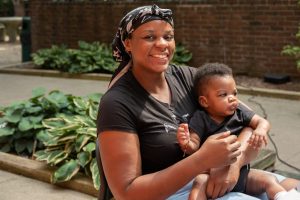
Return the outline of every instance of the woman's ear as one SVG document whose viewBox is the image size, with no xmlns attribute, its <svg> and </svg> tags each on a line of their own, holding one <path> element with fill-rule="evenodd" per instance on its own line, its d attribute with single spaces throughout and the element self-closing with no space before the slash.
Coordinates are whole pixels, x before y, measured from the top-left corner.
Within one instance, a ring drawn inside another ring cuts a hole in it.
<svg viewBox="0 0 300 200">
<path fill-rule="evenodd" d="M 206 108 L 208 107 L 207 98 L 204 96 L 199 96 L 198 99 L 199 104 L 203 107 Z"/>
<path fill-rule="evenodd" d="M 125 39 L 124 44 L 125 50 L 128 52 L 132 51 L 131 50 L 131 43 L 130 39 L 126 38 L 128 39 Z"/>
</svg>

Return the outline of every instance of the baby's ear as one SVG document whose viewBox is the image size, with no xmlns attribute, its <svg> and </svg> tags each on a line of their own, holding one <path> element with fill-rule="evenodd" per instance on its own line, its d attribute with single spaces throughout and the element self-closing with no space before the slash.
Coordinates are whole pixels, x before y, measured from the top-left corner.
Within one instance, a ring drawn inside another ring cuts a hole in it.
<svg viewBox="0 0 300 200">
<path fill-rule="evenodd" d="M 204 96 L 199 96 L 198 99 L 199 104 L 203 107 L 205 108 L 208 107 L 207 98 Z"/>
</svg>

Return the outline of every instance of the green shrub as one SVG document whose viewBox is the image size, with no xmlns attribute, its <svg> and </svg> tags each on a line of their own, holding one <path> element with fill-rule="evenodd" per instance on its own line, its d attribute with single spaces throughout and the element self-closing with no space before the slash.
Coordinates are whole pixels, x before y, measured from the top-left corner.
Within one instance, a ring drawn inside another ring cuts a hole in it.
<svg viewBox="0 0 300 200">
<path fill-rule="evenodd" d="M 299 46 L 297 45 L 287 45 L 283 47 L 282 54 L 294 57 L 296 61 L 296 66 L 299 71 L 300 69 L 300 44 Z M 300 25 L 299 27 L 297 35 L 296 33 L 296 38 L 300 40 Z"/>
<path fill-rule="evenodd" d="M 37 160 L 46 161 L 49 165 L 58 167 L 52 176 L 52 183 L 59 182 L 68 181 L 80 171 L 92 177 L 95 188 L 99 188 L 100 182 L 99 174 L 95 157 L 96 121 L 98 106 L 101 94 L 92 94 L 85 97 L 79 97 L 71 95 L 66 95 L 59 91 L 52 91 L 45 95 L 45 89 L 40 88 L 33 91 L 33 97 L 28 100 L 13 104 L 0 110 L 0 151 L 20 154 L 29 156 L 33 153 Z"/>
<path fill-rule="evenodd" d="M 1 108 L 2 117 L 0 115 L 0 151 L 5 152 L 11 152 L 24 155 L 29 155 L 33 153 L 35 149 L 42 148 L 42 143 L 36 139 L 36 134 L 43 129 L 42 122 L 43 119 L 54 115 L 55 111 L 51 108 L 50 103 L 46 98 L 43 98 L 44 93 L 44 89 L 37 89 L 33 91 L 33 97 L 28 100 L 23 101 L 14 103 L 7 107 Z M 48 99 L 52 98 L 49 95 Z"/>
<path fill-rule="evenodd" d="M 97 137 L 96 128 L 96 120 L 98 107 L 99 95 L 96 94 L 88 98 L 76 97 L 72 97 L 72 113 L 61 113 L 56 115 L 56 117 L 43 120 L 43 125 L 46 129 L 38 133 L 37 138 L 42 141 L 46 148 L 35 153 L 37 160 L 45 161 L 50 165 L 59 167 L 52 175 L 52 183 L 68 181 L 80 171 L 84 172 L 88 176 L 92 177 L 95 188 L 98 189 L 100 185 L 100 180 L 95 154 L 95 141 Z"/>
<path fill-rule="evenodd" d="M 54 44 L 51 48 L 41 49 L 36 52 L 32 54 L 33 61 L 35 65 L 39 66 L 44 69 L 52 69 L 72 73 L 81 73 L 96 72 L 111 73 L 117 68 L 117 63 L 113 59 L 111 55 L 111 48 L 104 44 L 100 44 L 99 42 L 87 43 L 83 41 L 78 42 L 79 49 L 69 49 L 64 45 L 58 46 Z"/>
<path fill-rule="evenodd" d="M 192 58 L 192 53 L 185 48 L 181 43 L 178 43 L 176 46 L 175 52 L 173 58 L 171 62 L 172 63 L 179 65 L 184 65 L 188 63 Z"/>
<path fill-rule="evenodd" d="M 299 71 L 300 69 L 300 25 L 298 28 L 298 32 L 296 33 L 296 37 L 299 41 L 299 44 L 297 45 L 285 45 L 283 48 L 283 49 L 281 53 L 285 55 L 292 56 L 294 59 L 295 57 L 296 62 L 296 66 Z M 300 0 L 298 2 L 299 6 L 300 4 Z"/>
</svg>

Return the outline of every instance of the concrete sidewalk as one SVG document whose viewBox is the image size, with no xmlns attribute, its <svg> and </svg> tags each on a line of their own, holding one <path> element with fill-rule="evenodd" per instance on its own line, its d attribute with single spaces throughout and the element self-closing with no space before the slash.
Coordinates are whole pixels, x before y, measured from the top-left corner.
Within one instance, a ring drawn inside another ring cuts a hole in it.
<svg viewBox="0 0 300 200">
<path fill-rule="evenodd" d="M 6 171 L 0 170 L 0 199 L 3 200 L 96 200 L 96 198 L 89 195 L 72 190 L 67 189 L 36 180 L 15 174 L 10 173 Z"/>
<path fill-rule="evenodd" d="M 271 139 L 275 142 L 276 148 L 281 159 L 291 165 L 299 169 L 300 167 L 300 116 L 300 101 L 278 98 L 273 98 L 261 96 L 255 96 L 240 94 L 239 98 L 261 115 L 266 115 L 272 125 L 272 129 L 270 133 Z M 33 76 L 27 76 L 11 74 L 0 74 L 0 106 L 5 106 L 16 101 L 30 99 L 32 89 L 39 87 L 43 87 L 50 91 L 55 89 L 67 93 L 80 96 L 98 92 L 105 92 L 108 82 L 95 80 L 86 80 Z M 71 190 L 61 189 L 59 187 L 6 172 L 0 170 L 0 200 L 18 199 L 27 200 L 36 200 L 40 199 L 47 200 L 63 199 L 67 200 L 86 199 L 91 199 L 95 197 L 76 192 Z M 0 67 L 4 65 L 17 63 L 21 60 L 10 58 L 14 56 L 10 53 L 5 54 L 3 48 L 0 43 Z M 291 172 L 296 174 L 300 174 L 300 172 L 288 166 L 282 162 L 277 161 L 275 165 L 276 170 Z M 275 149 L 275 147 L 270 141 L 267 148 L 271 149 Z M 17 48 L 13 50 L 10 52 L 16 51 Z"/>
</svg>

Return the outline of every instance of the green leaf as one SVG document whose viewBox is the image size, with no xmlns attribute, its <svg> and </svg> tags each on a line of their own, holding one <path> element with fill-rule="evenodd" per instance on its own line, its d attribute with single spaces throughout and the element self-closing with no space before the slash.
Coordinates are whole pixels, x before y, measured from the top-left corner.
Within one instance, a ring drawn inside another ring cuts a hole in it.
<svg viewBox="0 0 300 200">
<path fill-rule="evenodd" d="M 26 148 L 29 154 L 31 154 L 33 151 L 33 147 L 34 141 L 32 140 L 27 140 L 26 144 Z"/>
<path fill-rule="evenodd" d="M 44 88 L 40 87 L 35 89 L 32 91 L 33 98 L 38 98 L 45 95 L 46 89 Z"/>
<path fill-rule="evenodd" d="M 94 187 L 96 190 L 99 190 L 100 186 L 100 176 L 98 167 L 97 162 L 95 158 L 93 158 L 90 164 L 90 170 L 92 174 L 92 178 Z"/>
<path fill-rule="evenodd" d="M 39 141 L 44 142 L 48 141 L 53 138 L 53 135 L 51 134 L 46 130 L 41 130 L 37 133 L 36 137 Z"/>
<path fill-rule="evenodd" d="M 36 160 L 42 161 L 46 161 L 50 153 L 51 152 L 47 152 L 47 150 L 41 150 L 36 152 L 35 152 L 34 156 L 36 157 Z"/>
<path fill-rule="evenodd" d="M 88 97 L 88 98 L 94 102 L 96 102 L 98 104 L 99 103 L 101 98 L 103 95 L 104 94 L 98 93 L 93 93 L 86 96 Z"/>
<path fill-rule="evenodd" d="M 92 136 L 83 135 L 79 135 L 76 139 L 75 148 L 77 153 L 78 152 L 79 152 L 83 146 L 85 146 L 87 142 L 88 142 L 91 137 Z"/>
<path fill-rule="evenodd" d="M 91 153 L 92 152 L 96 149 L 96 145 L 95 142 L 91 142 L 89 143 L 85 146 L 83 148 L 84 151 L 87 151 Z"/>
<path fill-rule="evenodd" d="M 72 133 L 72 134 L 65 135 L 60 137 L 57 141 L 60 142 L 64 142 L 64 143 L 68 142 L 72 142 L 75 141 L 76 137 L 76 134 Z"/>
<path fill-rule="evenodd" d="M 11 150 L 11 145 L 9 144 L 5 144 L 0 148 L 0 152 L 9 153 Z"/>
<path fill-rule="evenodd" d="M 25 150 L 27 146 L 27 142 L 22 139 L 18 140 L 16 140 L 14 146 L 17 153 L 19 154 Z"/>
<path fill-rule="evenodd" d="M 15 128 L 7 127 L 2 127 L 4 128 L 0 128 L 0 137 L 6 136 L 13 135 L 15 131 Z"/>
<path fill-rule="evenodd" d="M 47 163 L 51 163 L 52 165 L 53 161 L 54 163 L 57 156 L 58 158 L 61 154 L 65 153 L 61 150 L 53 150 L 55 151 L 51 151 L 49 154 L 49 155 L 47 159 Z"/>
<path fill-rule="evenodd" d="M 52 183 L 62 182 L 70 180 L 73 176 L 77 174 L 80 168 L 80 165 L 76 162 L 78 161 L 71 159 L 73 160 L 71 160 L 60 167 L 55 171 L 52 177 Z"/>
<path fill-rule="evenodd" d="M 34 106 L 32 107 L 26 108 L 26 112 L 30 114 L 33 114 L 41 112 L 43 109 L 42 107 L 38 106 Z"/>
<path fill-rule="evenodd" d="M 64 120 L 60 118 L 51 118 L 49 119 L 44 119 L 42 122 L 43 126 L 50 129 L 55 128 L 57 128 L 65 126 L 66 124 Z"/>
<path fill-rule="evenodd" d="M 54 130 L 52 131 L 54 131 L 69 132 L 75 130 L 76 130 L 82 126 L 79 124 L 70 124 L 66 125 L 67 126 L 57 128 Z"/>
<path fill-rule="evenodd" d="M 23 108 L 18 108 L 14 110 L 12 110 L 10 111 L 5 113 L 4 119 L 9 122 L 14 123 L 16 123 L 20 121 L 22 117 L 23 113 Z"/>
<path fill-rule="evenodd" d="M 18 125 L 18 128 L 19 130 L 25 132 L 23 131 L 27 131 L 33 128 L 33 123 L 31 122 L 29 117 L 25 117 L 21 119 Z"/>
<path fill-rule="evenodd" d="M 37 116 L 30 116 L 29 119 L 33 124 L 40 123 L 41 123 L 42 119 L 43 121 L 44 116 L 45 115 L 41 114 Z"/>
<path fill-rule="evenodd" d="M 90 161 L 92 158 L 90 153 L 86 151 L 82 152 L 79 152 L 81 153 L 77 154 L 78 161 L 80 165 L 80 166 L 84 168 Z"/>
<path fill-rule="evenodd" d="M 79 108 L 81 110 L 87 110 L 88 106 L 88 101 L 85 100 L 80 97 L 75 97 L 73 100 L 73 102 L 77 108 Z"/>
<path fill-rule="evenodd" d="M 45 98 L 57 108 L 60 109 L 67 107 L 69 104 L 67 96 L 63 93 L 59 91 L 52 91 L 48 94 L 50 95 Z"/>
<path fill-rule="evenodd" d="M 76 133 L 77 132 L 79 134 L 84 135 L 88 135 L 94 137 L 92 138 L 96 138 L 97 136 L 96 130 L 98 129 L 94 128 L 91 128 L 83 127 L 85 128 L 81 128 L 77 129 Z"/>
<path fill-rule="evenodd" d="M 81 123 L 88 127 L 96 127 L 95 121 L 94 121 L 86 116 L 75 115 L 77 116 L 75 116 L 76 120 L 77 120 Z"/>
<path fill-rule="evenodd" d="M 97 108 L 93 105 L 90 105 L 88 112 L 89 110 L 89 116 L 92 120 L 96 121 L 98 113 L 98 112 Z"/>
</svg>

